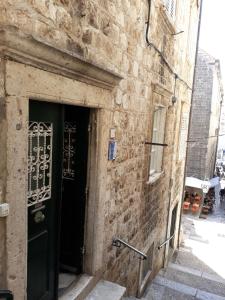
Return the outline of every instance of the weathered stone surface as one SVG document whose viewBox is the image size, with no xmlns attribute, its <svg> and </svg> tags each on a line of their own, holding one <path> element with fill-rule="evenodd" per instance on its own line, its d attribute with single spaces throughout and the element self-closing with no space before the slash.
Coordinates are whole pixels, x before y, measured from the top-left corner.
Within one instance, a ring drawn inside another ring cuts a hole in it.
<svg viewBox="0 0 225 300">
<path fill-rule="evenodd" d="M 3 182 L 10 204 L 14 204 L 13 192 L 18 194 L 18 201 L 7 221 L 9 238 L 7 247 L 8 255 L 8 284 L 15 292 L 17 300 L 24 299 L 26 280 L 25 276 L 26 234 L 25 224 L 26 158 L 25 124 L 28 119 L 28 101 L 30 97 L 48 101 L 99 108 L 96 119 L 97 128 L 96 141 L 98 151 L 92 162 L 97 164 L 97 174 L 88 174 L 93 178 L 97 177 L 99 181 L 93 181 L 96 193 L 95 197 L 89 199 L 93 206 L 90 210 L 95 222 L 93 227 L 93 218 L 88 223 L 88 234 L 91 251 L 87 251 L 88 273 L 99 271 L 106 280 L 114 281 L 127 288 L 129 294 L 136 294 L 139 287 L 139 261 L 136 255 L 126 249 L 117 249 L 112 246 L 112 239 L 118 236 L 144 252 L 154 241 L 153 271 L 154 275 L 163 266 L 164 251 L 159 252 L 157 246 L 168 237 L 170 230 L 169 217 L 173 207 L 180 201 L 184 167 L 184 160 L 180 160 L 177 154 L 179 147 L 180 116 L 184 109 L 188 112 L 190 101 L 190 91 L 177 79 L 176 88 L 177 103 L 172 106 L 171 98 L 174 88 L 174 76 L 164 67 L 165 78 L 161 78 L 160 58 L 153 48 L 146 45 L 145 32 L 148 8 L 147 1 L 143 1 L 63 0 L 27 0 L 19 1 L 5 0 L 1 3 L 0 18 L 0 26 L 11 25 L 17 28 L 19 32 L 23 32 L 62 50 L 75 54 L 105 69 L 119 73 L 124 79 L 111 92 L 91 83 L 83 83 L 54 73 L 49 69 L 37 64 L 37 68 L 16 62 L 7 62 L 6 75 L 0 79 L 0 92 L 8 94 L 7 119 L 8 133 L 7 163 L 8 180 Z M 188 31 L 189 21 L 197 24 L 199 11 L 195 3 L 178 1 L 176 25 L 171 25 L 171 21 L 162 9 L 162 2 L 158 0 L 152 3 L 149 39 L 162 51 L 163 35 L 166 39 L 165 54 L 169 64 L 190 86 L 192 81 L 194 56 L 187 55 L 185 49 L 188 39 Z M 164 148 L 163 159 L 163 173 L 153 184 L 149 180 L 150 146 L 144 141 L 151 141 L 154 106 L 163 105 L 167 109 L 165 141 L 169 146 Z M 118 153 L 114 161 L 107 161 L 109 133 L 110 128 L 115 128 Z M 175 39 L 172 35 L 174 26 L 182 28 L 184 32 L 181 39 Z M 18 160 L 15 164 L 13 158 L 16 152 Z M 17 229 L 12 231 L 16 221 L 19 225 Z M 21 124 L 21 130 L 17 130 L 17 124 Z M 182 107 L 182 101 L 186 103 L 186 108 Z M 1 135 L 0 147 L 4 140 Z M 17 209 L 23 216 L 17 215 Z M 179 226 L 177 220 L 176 233 Z M 15 175 L 18 180 L 15 185 Z"/>
<path fill-rule="evenodd" d="M 102 281 L 99 282 L 91 293 L 87 296 L 86 300 L 97 300 L 101 299 L 110 300 L 121 300 L 126 290 L 125 288 L 116 284 L 102 280 Z"/>
</svg>

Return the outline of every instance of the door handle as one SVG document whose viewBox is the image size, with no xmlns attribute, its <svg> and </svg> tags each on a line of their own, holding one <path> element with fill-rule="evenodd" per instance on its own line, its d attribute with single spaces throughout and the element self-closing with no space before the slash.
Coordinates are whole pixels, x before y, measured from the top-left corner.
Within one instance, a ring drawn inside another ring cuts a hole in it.
<svg viewBox="0 0 225 300">
<path fill-rule="evenodd" d="M 44 221 L 45 220 L 45 216 L 42 212 L 42 210 L 41 212 L 40 210 L 36 212 L 34 216 L 34 219 L 35 223 L 40 223 Z"/>
</svg>

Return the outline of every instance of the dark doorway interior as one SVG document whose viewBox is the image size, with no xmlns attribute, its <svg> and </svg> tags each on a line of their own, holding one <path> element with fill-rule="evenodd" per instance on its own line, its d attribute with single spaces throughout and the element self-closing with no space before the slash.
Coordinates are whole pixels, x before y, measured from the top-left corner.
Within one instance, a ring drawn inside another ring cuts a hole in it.
<svg viewBox="0 0 225 300">
<path fill-rule="evenodd" d="M 170 238 L 173 234 L 174 236 L 176 225 L 177 209 L 178 205 L 176 205 L 173 210 L 172 213 L 171 221 L 170 234 Z M 174 239 L 171 239 L 170 242 L 170 247 L 173 248 L 173 243 Z"/>
<path fill-rule="evenodd" d="M 60 239 L 60 250 L 59 261 L 60 275 L 59 286 L 60 290 L 64 289 L 72 282 L 76 279 L 78 275 L 82 273 L 83 269 L 84 239 L 85 204 L 86 196 L 85 190 L 86 188 L 88 145 L 88 135 L 89 113 L 89 109 L 78 107 L 65 106 L 64 121 L 64 136 L 63 157 L 62 192 L 61 210 Z"/>
</svg>

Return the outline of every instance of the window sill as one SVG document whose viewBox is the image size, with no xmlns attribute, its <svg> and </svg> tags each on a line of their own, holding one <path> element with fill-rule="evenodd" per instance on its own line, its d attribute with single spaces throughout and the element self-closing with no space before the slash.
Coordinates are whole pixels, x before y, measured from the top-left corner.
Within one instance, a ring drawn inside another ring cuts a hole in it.
<svg viewBox="0 0 225 300">
<path fill-rule="evenodd" d="M 157 181 L 164 176 L 165 172 L 163 171 L 159 173 L 155 173 L 149 177 L 149 180 L 145 183 L 149 185 L 156 183 L 155 182 Z"/>
</svg>

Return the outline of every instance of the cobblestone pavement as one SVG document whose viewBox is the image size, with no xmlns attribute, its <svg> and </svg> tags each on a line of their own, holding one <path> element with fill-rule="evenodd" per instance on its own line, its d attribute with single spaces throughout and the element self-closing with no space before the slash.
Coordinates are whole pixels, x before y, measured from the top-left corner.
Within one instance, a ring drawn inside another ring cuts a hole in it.
<svg viewBox="0 0 225 300">
<path fill-rule="evenodd" d="M 176 251 L 171 261 L 166 269 L 161 270 L 153 282 L 147 289 L 145 294 L 141 300 L 178 300 L 183 299 L 192 300 L 196 299 L 205 300 L 225 300 L 225 201 L 221 203 L 219 197 L 219 189 L 216 192 L 216 202 L 213 213 L 208 215 L 206 219 L 199 218 L 198 216 L 188 215 L 183 215 L 182 222 L 183 239 L 179 251 Z M 124 298 L 128 300 L 132 300 L 136 298 Z"/>
</svg>

